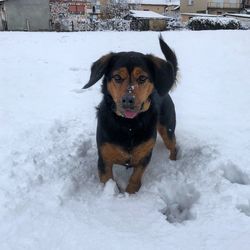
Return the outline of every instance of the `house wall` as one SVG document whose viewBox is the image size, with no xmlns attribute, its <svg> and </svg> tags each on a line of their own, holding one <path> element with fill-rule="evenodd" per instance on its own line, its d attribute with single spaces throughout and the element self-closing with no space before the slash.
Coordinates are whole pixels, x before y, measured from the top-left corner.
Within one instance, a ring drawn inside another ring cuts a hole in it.
<svg viewBox="0 0 250 250">
<path fill-rule="evenodd" d="M 129 8 L 131 9 L 142 10 L 147 10 L 155 12 L 162 15 L 165 14 L 167 14 L 173 16 L 178 16 L 179 14 L 179 10 L 174 11 L 175 5 L 169 5 L 171 6 L 163 5 L 143 4 L 137 5 L 133 4 L 129 4 Z"/>
<path fill-rule="evenodd" d="M 166 20 L 149 20 L 149 30 L 157 31 L 161 31 L 166 30 Z"/>
<path fill-rule="evenodd" d="M 144 10 L 148 10 L 153 11 L 160 14 L 164 14 L 165 12 L 166 6 L 162 5 L 153 5 L 141 4 L 141 8 L 139 9 Z"/>
<path fill-rule="evenodd" d="M 228 12 L 239 12 L 242 6 L 242 0 L 181 0 L 180 8 L 180 12 L 183 13 L 199 13 L 218 14 L 222 14 Z"/>
<path fill-rule="evenodd" d="M 207 8 L 207 4 L 208 0 L 181 0 L 180 3 L 180 12 L 183 13 L 202 13 L 202 12 L 206 13 Z"/>
<path fill-rule="evenodd" d="M 139 19 L 133 18 L 131 23 L 130 26 L 131 30 L 135 30 L 138 31 L 138 30 L 142 31 L 146 31 L 150 30 L 155 31 L 161 31 L 166 30 L 167 22 L 165 19 Z"/>
<path fill-rule="evenodd" d="M 3 5 L 0 1 L 0 31 L 3 31 L 3 27 L 2 18 L 3 12 L 2 14 Z"/>
<path fill-rule="evenodd" d="M 208 8 L 208 13 L 211 14 L 218 15 L 222 15 L 226 13 L 239 13 L 240 9 L 238 8 Z"/>
<path fill-rule="evenodd" d="M 6 16 L 4 6 L 4 2 L 0 1 L 0 31 L 1 31 L 5 30 L 6 22 Z"/>
<path fill-rule="evenodd" d="M 45 30 L 50 30 L 49 19 L 49 0 L 9 0 L 5 2 L 5 6 L 7 18 L 8 30 L 27 30 L 28 28 L 32 31 Z"/>
<path fill-rule="evenodd" d="M 237 13 L 241 10 L 243 6 L 242 5 L 242 0 L 209 0 L 208 3 L 208 13 L 212 14 L 216 14 L 233 13 Z"/>
</svg>

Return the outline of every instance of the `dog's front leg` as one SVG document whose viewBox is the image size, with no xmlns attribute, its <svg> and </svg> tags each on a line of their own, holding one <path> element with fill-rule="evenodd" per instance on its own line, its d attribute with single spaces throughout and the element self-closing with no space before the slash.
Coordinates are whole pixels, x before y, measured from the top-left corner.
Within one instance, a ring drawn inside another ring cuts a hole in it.
<svg viewBox="0 0 250 250">
<path fill-rule="evenodd" d="M 100 181 L 105 184 L 109 179 L 113 179 L 113 174 L 112 169 L 114 164 L 120 164 L 122 165 L 126 163 L 129 159 L 129 154 L 125 151 L 119 146 L 114 144 L 109 143 L 106 143 L 102 144 L 99 150 L 99 154 L 98 165 Z"/>
<path fill-rule="evenodd" d="M 125 191 L 131 194 L 136 192 L 140 189 L 141 185 L 141 180 L 145 170 L 150 161 L 152 155 L 152 151 L 155 144 L 155 138 L 150 138 L 149 140 L 140 145 L 133 149 L 132 154 L 131 164 L 134 169 L 129 181 L 128 185 Z"/>
<path fill-rule="evenodd" d="M 100 181 L 105 184 L 108 180 L 113 179 L 113 172 L 112 170 L 113 164 L 109 162 L 104 162 L 101 156 L 99 156 L 98 163 L 98 168 Z"/>
<path fill-rule="evenodd" d="M 125 191 L 130 194 L 137 192 L 140 189 L 141 185 L 141 180 L 144 172 L 146 168 L 146 167 L 142 165 L 135 166 L 133 172 L 129 180 L 128 186 L 127 187 Z"/>
</svg>

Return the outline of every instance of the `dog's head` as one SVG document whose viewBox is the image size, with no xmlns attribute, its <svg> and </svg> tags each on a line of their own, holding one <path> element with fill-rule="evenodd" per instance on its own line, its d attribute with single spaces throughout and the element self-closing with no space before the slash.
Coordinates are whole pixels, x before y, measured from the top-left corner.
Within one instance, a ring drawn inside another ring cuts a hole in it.
<svg viewBox="0 0 250 250">
<path fill-rule="evenodd" d="M 160 37 L 160 43 L 162 51 L 168 61 L 166 61 L 152 55 L 146 55 L 136 52 L 130 52 L 110 53 L 102 57 L 94 63 L 91 68 L 91 75 L 88 83 L 82 88 L 87 88 L 93 85 L 104 76 L 103 83 L 103 92 L 111 96 L 115 104 L 115 113 L 120 116 L 131 119 L 135 117 L 140 113 L 148 110 L 151 104 L 151 100 L 150 97 L 155 89 L 161 97 L 168 92 L 172 87 L 176 79 L 177 67 L 177 61 L 174 53 Z"/>
</svg>

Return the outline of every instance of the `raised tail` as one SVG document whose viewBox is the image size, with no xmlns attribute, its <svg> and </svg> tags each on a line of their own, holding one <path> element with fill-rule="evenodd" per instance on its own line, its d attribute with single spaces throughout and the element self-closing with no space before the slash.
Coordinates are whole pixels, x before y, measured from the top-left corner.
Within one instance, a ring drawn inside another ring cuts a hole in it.
<svg viewBox="0 0 250 250">
<path fill-rule="evenodd" d="M 176 75 L 178 68 L 178 63 L 177 58 L 173 50 L 171 50 L 171 48 L 167 45 L 163 39 L 161 34 L 160 33 L 159 40 L 160 46 L 163 53 L 167 61 L 171 63 L 173 67 L 173 68 Z"/>
</svg>

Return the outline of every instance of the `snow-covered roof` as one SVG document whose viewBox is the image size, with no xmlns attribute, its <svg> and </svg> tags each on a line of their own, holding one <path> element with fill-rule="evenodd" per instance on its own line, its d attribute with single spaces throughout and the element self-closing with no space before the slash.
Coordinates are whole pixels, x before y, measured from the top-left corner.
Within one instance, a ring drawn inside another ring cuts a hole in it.
<svg viewBox="0 0 250 250">
<path fill-rule="evenodd" d="M 188 16 L 192 16 L 196 17 L 194 16 L 203 17 L 217 17 L 220 15 L 208 14 L 203 13 L 205 14 L 201 13 L 181 13 L 181 15 Z"/>
<path fill-rule="evenodd" d="M 168 17 L 164 16 L 152 11 L 146 11 L 134 10 L 130 10 L 129 13 L 129 15 L 134 17 L 136 18 L 153 19 L 168 19 Z"/>
<path fill-rule="evenodd" d="M 229 16 L 242 18 L 246 18 L 250 19 L 250 15 L 248 14 L 235 14 L 231 13 L 233 14 L 229 13 L 226 13 L 225 16 Z"/>
<path fill-rule="evenodd" d="M 176 6 L 173 10 L 177 10 L 180 9 L 180 5 Z"/>
<path fill-rule="evenodd" d="M 137 4 L 154 5 L 164 5 L 168 6 L 175 5 L 180 5 L 180 0 L 128 0 L 128 3 L 131 4 Z"/>
</svg>

